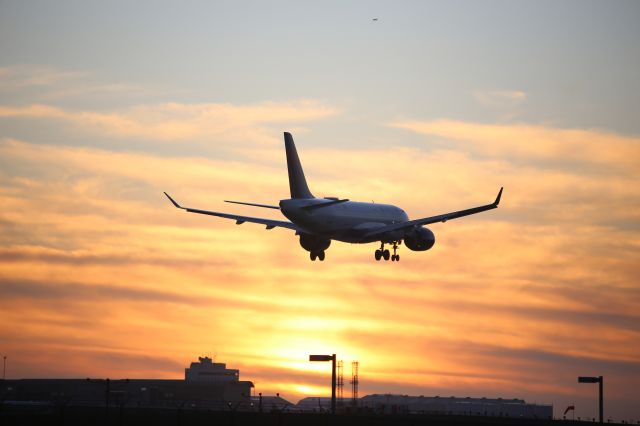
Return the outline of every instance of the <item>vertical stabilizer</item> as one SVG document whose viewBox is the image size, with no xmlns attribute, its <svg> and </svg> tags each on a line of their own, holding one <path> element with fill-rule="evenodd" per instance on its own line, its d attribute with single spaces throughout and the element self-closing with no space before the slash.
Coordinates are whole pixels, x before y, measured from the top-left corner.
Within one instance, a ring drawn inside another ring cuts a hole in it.
<svg viewBox="0 0 640 426">
<path fill-rule="evenodd" d="M 284 132 L 285 145 L 291 198 L 294 199 L 303 199 L 314 198 L 309 189 L 304 174 L 292 136 L 289 132 Z"/>
</svg>

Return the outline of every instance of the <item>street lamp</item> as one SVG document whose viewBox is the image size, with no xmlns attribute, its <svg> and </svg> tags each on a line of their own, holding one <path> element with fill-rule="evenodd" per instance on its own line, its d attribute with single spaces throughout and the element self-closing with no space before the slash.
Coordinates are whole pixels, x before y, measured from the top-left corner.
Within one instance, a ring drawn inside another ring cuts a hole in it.
<svg viewBox="0 0 640 426">
<path fill-rule="evenodd" d="M 599 422 L 603 424 L 603 376 L 591 377 L 586 377 L 582 376 L 578 378 L 578 383 L 599 383 Z"/>
<path fill-rule="evenodd" d="M 309 361 L 314 362 L 323 362 L 332 361 L 332 381 L 331 412 L 334 416 L 336 409 L 336 354 L 330 355 L 309 355 Z"/>
</svg>

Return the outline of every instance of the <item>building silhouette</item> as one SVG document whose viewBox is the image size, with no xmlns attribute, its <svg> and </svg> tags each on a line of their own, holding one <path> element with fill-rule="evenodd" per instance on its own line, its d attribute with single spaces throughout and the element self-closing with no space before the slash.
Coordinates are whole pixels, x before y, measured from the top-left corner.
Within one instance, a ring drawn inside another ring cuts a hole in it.
<svg viewBox="0 0 640 426">
<path fill-rule="evenodd" d="M 239 370 L 227 369 L 225 364 L 213 363 L 210 358 L 205 357 L 185 368 L 185 380 L 137 379 L 126 379 L 112 380 L 104 378 L 64 379 L 22 379 L 1 381 L 3 401 L 32 401 L 63 402 L 70 405 L 91 406 L 113 406 L 122 405 L 144 407 L 171 407 L 178 406 L 224 410 L 235 409 L 240 406 L 251 406 L 251 392 L 255 385 L 250 381 L 239 381 Z"/>
<path fill-rule="evenodd" d="M 219 383 L 239 382 L 239 370 L 235 369 L 227 369 L 225 363 L 214 363 L 210 357 L 199 357 L 199 362 L 192 362 L 189 368 L 185 368 L 185 381 L 190 382 Z"/>
</svg>

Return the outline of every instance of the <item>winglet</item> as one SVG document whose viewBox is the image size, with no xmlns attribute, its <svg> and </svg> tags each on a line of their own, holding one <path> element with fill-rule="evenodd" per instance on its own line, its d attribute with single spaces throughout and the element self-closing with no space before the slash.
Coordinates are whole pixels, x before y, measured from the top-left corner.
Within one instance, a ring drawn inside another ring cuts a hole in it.
<svg viewBox="0 0 640 426">
<path fill-rule="evenodd" d="M 497 207 L 499 205 L 501 198 L 503 190 L 503 187 L 501 187 L 501 188 L 496 198 L 496 199 L 493 204 L 494 205 Z"/>
<path fill-rule="evenodd" d="M 166 196 L 172 203 L 175 207 L 182 209 L 185 209 L 179 205 L 176 201 L 165 192 L 164 193 Z"/>
</svg>

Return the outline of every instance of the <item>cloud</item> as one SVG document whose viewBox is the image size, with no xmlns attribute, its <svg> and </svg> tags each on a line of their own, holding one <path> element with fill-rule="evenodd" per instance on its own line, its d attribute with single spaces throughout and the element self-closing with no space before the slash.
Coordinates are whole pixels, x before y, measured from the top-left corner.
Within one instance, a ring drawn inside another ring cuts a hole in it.
<svg viewBox="0 0 640 426">
<path fill-rule="evenodd" d="M 527 98 L 527 94 L 522 91 L 477 90 L 473 92 L 475 100 L 484 105 L 490 107 L 511 108 L 524 102 Z"/>
<path fill-rule="evenodd" d="M 339 110 L 313 100 L 301 100 L 289 102 L 266 102 L 249 105 L 242 105 L 207 103 L 196 104 L 170 103 L 137 106 L 112 112 L 76 111 L 48 105 L 36 104 L 25 106 L 0 106 L 0 118 L 21 119 L 56 120 L 73 125 L 88 135 L 97 135 L 101 137 L 138 138 L 165 141 L 207 141 L 232 133 L 236 139 L 241 141 L 248 136 L 255 140 L 255 134 L 262 135 L 259 126 L 269 123 L 296 123 L 324 118 L 337 114 Z"/>
<path fill-rule="evenodd" d="M 79 71 L 61 70 L 46 66 L 28 65 L 14 65 L 0 68 L 0 92 L 4 93 L 6 103 L 13 97 L 23 103 L 23 99 L 37 99 L 41 101 L 64 100 L 74 100 L 86 103 L 90 100 L 106 100 L 108 96 L 129 97 L 140 97 L 164 94 L 158 90 L 153 90 L 134 84 L 101 82 L 96 80 L 96 76 L 88 71 Z"/>
<path fill-rule="evenodd" d="M 502 159 L 508 159 L 528 164 L 550 166 L 557 169 L 569 170 L 573 167 L 601 167 L 593 172 L 614 171 L 633 173 L 638 171 L 637 165 L 640 158 L 640 138 L 615 134 L 597 130 L 575 129 L 561 129 L 523 124 L 502 125 L 474 123 L 450 120 L 420 121 L 408 121 L 393 122 L 390 126 L 415 132 L 429 137 L 433 140 L 444 140 L 460 149 L 468 150 L 478 156 Z"/>
<path fill-rule="evenodd" d="M 6 139 L 0 141 L 0 277 L 4 326 L 1 335 L 10 356 L 27 360 L 12 367 L 13 377 L 31 374 L 38 352 L 47 353 L 49 363 L 62 365 L 69 356 L 86 375 L 180 377 L 184 366 L 199 354 L 216 351 L 219 361 L 242 365 L 243 379 L 254 380 L 261 391 L 274 390 L 297 398 L 322 383 L 323 372 L 307 362 L 309 352 L 333 351 L 346 360 L 361 360 L 364 393 L 398 390 L 458 394 L 492 392 L 496 395 L 559 398 L 572 392 L 574 368 L 598 368 L 620 379 L 614 393 L 623 396 L 637 379 L 635 355 L 640 347 L 637 256 L 639 246 L 637 168 L 616 159 L 633 155 L 633 138 L 583 129 L 586 152 L 595 152 L 599 142 L 618 152 L 598 159 L 579 152 L 568 161 L 557 161 L 556 154 L 576 138 L 572 130 L 520 125 L 492 126 L 446 120 L 398 126 L 426 135 L 424 146 L 377 149 L 304 148 L 305 171 L 315 194 L 393 202 L 405 208 L 414 218 L 491 202 L 500 184 L 506 187 L 500 208 L 485 214 L 433 226 L 438 241 L 432 252 L 414 253 L 402 248 L 403 261 L 394 265 L 372 262 L 372 247 L 333 243 L 324 263 L 311 263 L 293 233 L 185 213 L 172 207 L 161 193 L 166 189 L 182 203 L 208 209 L 277 217 L 279 213 L 223 204 L 231 189 L 236 198 L 268 203 L 288 195 L 284 155 L 265 163 L 258 158 L 179 156 L 48 144 Z M 548 148 L 509 146 L 510 137 L 527 138 Z M 156 367 L 144 365 L 136 357 L 151 353 L 163 354 Z M 194 117 L 197 109 L 177 107 L 176 116 Z M 253 129 L 261 127 L 263 111 L 259 106 Z M 47 375 L 72 373 L 71 369 L 49 370 Z M 68 114 L 65 109 L 32 114 Z M 164 107 L 157 114 L 174 114 Z"/>
<path fill-rule="evenodd" d="M 64 71 L 45 66 L 25 65 L 15 65 L 13 66 L 0 67 L 0 89 L 5 91 L 9 90 L 14 91 L 35 87 L 51 87 L 59 85 L 65 82 L 76 81 L 87 76 L 89 73 L 82 71 Z"/>
</svg>

